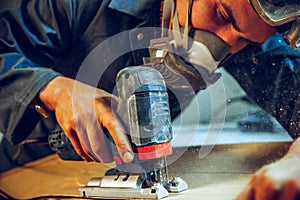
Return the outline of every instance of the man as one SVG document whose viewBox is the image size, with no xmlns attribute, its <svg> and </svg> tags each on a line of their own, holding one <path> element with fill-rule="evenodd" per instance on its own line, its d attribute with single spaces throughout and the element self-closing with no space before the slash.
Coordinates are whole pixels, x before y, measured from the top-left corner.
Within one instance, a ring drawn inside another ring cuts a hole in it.
<svg viewBox="0 0 300 200">
<path fill-rule="evenodd" d="M 161 2 L 153 0 L 124 2 L 119 0 L 105 1 L 92 0 L 88 1 L 42 1 L 36 0 L 11 1 L 0 9 L 1 20 L 0 43 L 2 71 L 0 82 L 2 103 L 0 107 L 1 118 L 0 129 L 12 143 L 17 144 L 24 140 L 33 129 L 40 117 L 38 112 L 45 115 L 44 110 L 53 111 L 59 124 L 71 141 L 78 154 L 86 161 L 95 161 L 108 162 L 112 160 L 106 145 L 106 138 L 103 133 L 103 128 L 107 129 L 116 144 L 121 158 L 126 162 L 132 161 L 134 155 L 128 141 L 125 130 L 120 122 L 115 116 L 110 105 L 112 101 L 118 101 L 111 93 L 113 89 L 115 74 L 123 67 L 140 63 L 131 53 L 123 55 L 110 65 L 97 85 L 98 89 L 93 88 L 87 79 L 76 78 L 77 73 L 84 58 L 99 44 L 106 39 L 116 34 L 133 28 L 149 26 L 159 26 L 160 22 L 158 17 Z M 250 43 L 261 43 L 276 32 L 275 26 L 291 31 L 286 36 L 294 49 L 299 43 L 299 10 L 299 3 L 292 1 L 220 0 L 197 0 L 193 1 L 176 0 L 176 12 L 171 13 L 172 28 L 176 27 L 176 20 L 189 33 L 189 28 L 193 29 L 195 38 L 199 35 L 206 35 L 213 38 L 214 43 L 193 42 L 192 49 L 196 51 L 205 49 L 202 44 L 209 47 L 216 42 L 220 45 L 216 50 L 208 50 L 211 57 L 210 65 L 200 64 L 198 58 L 202 55 L 193 56 L 193 51 L 186 50 L 187 60 L 209 75 L 211 75 L 216 67 L 227 55 L 236 53 L 242 49 Z M 244 199 L 273 199 L 279 195 L 283 199 L 296 199 L 300 192 L 300 175 L 298 171 L 300 167 L 300 140 L 296 140 L 286 156 L 276 163 L 265 167 L 255 175 L 249 186 L 239 198 Z M 272 9 L 280 10 L 280 8 L 291 9 L 289 15 L 273 18 Z M 174 33 L 175 45 L 186 48 L 184 39 L 178 41 Z M 119 45 L 130 45 L 129 37 L 119 41 Z M 295 99 L 291 109 L 297 113 L 300 109 Z M 102 60 L 111 53 L 109 50 L 98 56 Z M 282 165 L 289 168 L 283 174 Z M 76 84 L 76 93 L 71 92 Z M 142 36 L 136 35 L 139 40 L 143 40 Z M 197 86 L 192 81 L 192 85 L 198 90 Z M 219 47 L 225 51 L 219 53 Z M 91 71 L 98 69 L 91 67 Z M 288 29 L 282 25 L 287 24 Z M 188 72 L 183 69 L 182 73 Z"/>
</svg>

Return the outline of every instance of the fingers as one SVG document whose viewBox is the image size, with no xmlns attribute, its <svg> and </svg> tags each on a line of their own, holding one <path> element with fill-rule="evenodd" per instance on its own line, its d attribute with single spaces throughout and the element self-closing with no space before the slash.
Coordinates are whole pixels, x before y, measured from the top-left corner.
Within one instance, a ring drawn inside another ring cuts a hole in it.
<svg viewBox="0 0 300 200">
<path fill-rule="evenodd" d="M 76 152 L 82 159 L 88 162 L 95 161 L 95 159 L 90 155 L 89 154 L 87 149 L 83 147 L 81 143 L 76 132 L 77 131 L 71 130 L 64 130 L 65 133 L 67 137 L 68 137 Z"/>
<path fill-rule="evenodd" d="M 281 200 L 294 200 L 299 199 L 299 195 L 297 198 L 297 195 L 299 188 L 297 188 L 296 184 L 292 181 L 288 181 L 283 187 L 278 199 Z"/>
<path fill-rule="evenodd" d="M 113 95 L 104 91 L 76 81 L 71 79 L 63 78 L 65 77 L 57 79 L 52 83 L 55 83 L 53 87 L 48 87 L 42 92 L 43 100 L 46 102 L 51 100 L 51 109 L 55 111 L 57 120 L 74 147 L 77 153 L 86 161 L 95 161 L 108 162 L 112 161 L 111 151 L 109 149 L 111 142 L 103 132 L 102 127 L 105 127 L 109 132 L 115 143 L 121 158 L 126 162 L 131 162 L 133 159 L 133 152 L 129 141 L 127 135 L 118 119 L 113 114 L 111 100 L 116 103 L 120 100 Z M 57 91 L 55 87 L 59 88 L 56 96 L 50 95 Z"/>
<path fill-rule="evenodd" d="M 284 185 L 280 191 L 276 190 L 277 189 L 271 188 L 267 189 L 267 187 L 264 187 L 263 182 L 258 185 L 253 185 L 252 186 L 253 182 L 249 183 L 246 187 L 239 195 L 236 200 L 287 200 L 295 200 L 300 199 L 300 194 L 299 189 L 293 181 L 289 181 Z"/>
<path fill-rule="evenodd" d="M 114 141 L 115 144 L 121 158 L 125 162 L 130 162 L 134 159 L 132 148 L 127 135 L 121 123 L 115 115 L 111 108 L 109 107 L 110 103 L 106 100 L 102 99 L 97 101 L 94 106 L 95 106 L 95 110 L 85 110 L 84 114 L 78 111 L 76 114 L 73 114 L 73 119 L 69 121 L 62 122 L 61 125 L 72 144 L 75 150 L 84 160 L 89 161 L 93 161 L 106 163 L 114 161 L 110 147 L 112 143 L 103 132 L 102 125 L 106 128 Z M 65 121 L 63 120 L 60 118 L 61 121 Z M 63 128 L 64 127 L 70 127 L 68 128 Z"/>
<path fill-rule="evenodd" d="M 290 161 L 291 160 L 282 160 L 275 163 L 265 166 L 255 173 L 251 180 L 247 186 L 242 193 L 238 196 L 237 200 L 294 200 L 299 199 L 300 195 L 299 175 L 298 171 L 299 167 L 297 167 L 297 163 L 294 162 L 294 160 Z M 291 161 L 296 167 L 292 169 Z M 288 170 L 286 174 L 285 171 L 281 170 Z"/>
<path fill-rule="evenodd" d="M 86 127 L 88 140 L 84 142 L 88 143 L 86 144 L 89 148 L 88 150 L 90 151 L 97 160 L 102 162 L 105 163 L 112 162 L 113 160 L 113 156 L 112 156 L 109 148 L 111 141 L 110 142 L 104 133 L 98 121 L 93 121 L 93 123 L 88 123 Z"/>
<path fill-rule="evenodd" d="M 119 121 L 112 117 L 112 120 L 106 122 L 104 125 L 108 130 L 113 139 L 118 150 L 119 154 L 123 161 L 128 163 L 132 161 L 134 157 L 133 151 L 131 147 L 130 143 L 126 134 Z M 111 116 L 107 116 L 105 117 L 109 117 Z"/>
<path fill-rule="evenodd" d="M 97 107 L 99 114 L 101 123 L 109 132 L 114 141 L 117 148 L 120 156 L 124 162 L 130 162 L 133 160 L 134 156 L 130 141 L 129 142 L 128 137 L 122 124 L 118 119 L 110 108 L 110 107 L 104 105 L 107 105 L 107 103 L 103 103 L 101 104 L 102 106 Z"/>
<path fill-rule="evenodd" d="M 112 157 L 108 148 L 108 143 L 110 142 L 106 137 L 103 132 L 100 126 L 98 121 L 94 119 L 92 120 L 93 119 L 89 120 L 85 123 L 85 124 L 80 121 L 77 122 L 74 126 L 76 130 L 66 131 L 66 134 L 69 138 L 74 148 L 78 155 L 79 155 L 86 161 L 91 161 L 107 163 L 113 161 Z"/>
<path fill-rule="evenodd" d="M 269 184 L 266 184 L 265 181 L 261 180 L 261 178 L 256 178 L 256 176 L 254 176 L 250 182 L 246 187 L 239 195 L 237 199 L 238 200 L 273 200 L 277 199 L 276 196 L 276 190 L 272 188 L 273 187 Z M 258 180 L 262 181 L 258 185 Z"/>
<path fill-rule="evenodd" d="M 254 175 L 250 183 L 253 189 L 254 193 L 254 199 L 260 200 L 267 199 L 265 200 L 270 200 L 277 199 L 278 195 L 278 189 L 279 187 L 274 180 L 267 175 L 268 171 L 268 166 L 265 166 Z"/>
<path fill-rule="evenodd" d="M 254 200 L 254 191 L 252 187 L 250 186 L 252 185 L 247 185 L 245 189 L 244 189 L 242 193 L 240 193 L 240 194 L 237 198 L 237 200 Z"/>
</svg>

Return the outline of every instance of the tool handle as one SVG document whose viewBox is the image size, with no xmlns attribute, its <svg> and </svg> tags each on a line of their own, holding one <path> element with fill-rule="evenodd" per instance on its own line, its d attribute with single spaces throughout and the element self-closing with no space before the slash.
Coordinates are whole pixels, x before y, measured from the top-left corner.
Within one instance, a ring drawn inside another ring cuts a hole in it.
<svg viewBox="0 0 300 200">
<path fill-rule="evenodd" d="M 55 129 L 49 133 L 48 138 L 48 142 L 50 146 L 51 149 L 58 154 L 59 157 L 64 160 L 72 160 L 81 161 L 83 160 L 76 152 L 73 146 L 70 141 L 65 134 L 59 125 L 57 125 Z"/>
</svg>

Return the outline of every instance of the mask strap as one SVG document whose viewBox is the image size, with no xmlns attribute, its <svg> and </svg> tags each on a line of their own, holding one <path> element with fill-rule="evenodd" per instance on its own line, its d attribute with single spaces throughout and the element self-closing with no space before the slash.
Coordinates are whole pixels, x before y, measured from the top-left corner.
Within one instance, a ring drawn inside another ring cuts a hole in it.
<svg viewBox="0 0 300 200">
<path fill-rule="evenodd" d="M 161 37 L 167 37 L 167 30 L 171 28 L 171 23 L 170 23 L 172 18 L 173 18 L 175 6 L 174 0 L 164 0 L 163 6 L 162 21 L 162 33 Z"/>
<path fill-rule="evenodd" d="M 163 12 L 162 21 L 162 28 L 164 28 L 162 32 L 162 37 L 166 37 L 167 35 L 165 28 L 166 29 L 170 29 L 170 25 L 173 32 L 173 36 L 176 42 L 176 45 L 182 47 L 187 50 L 188 48 L 188 40 L 189 26 L 190 16 L 192 5 L 193 0 L 189 0 L 188 4 L 188 8 L 186 20 L 183 32 L 183 35 L 181 32 L 178 17 L 174 0 L 164 0 Z"/>
<path fill-rule="evenodd" d="M 295 20 L 292 24 L 290 29 L 283 34 L 283 37 L 292 48 L 294 50 L 296 50 L 300 45 L 300 20 Z"/>
<path fill-rule="evenodd" d="M 192 0 L 189 0 L 188 4 L 188 8 L 187 13 L 186 20 L 183 32 L 183 35 L 181 32 L 178 19 L 178 15 L 176 9 L 175 12 L 173 22 L 173 30 L 175 31 L 174 36 L 177 45 L 183 47 L 186 51 L 188 48 L 188 40 L 189 26 L 190 16 L 192 5 Z M 178 35 L 177 33 L 178 31 Z"/>
</svg>

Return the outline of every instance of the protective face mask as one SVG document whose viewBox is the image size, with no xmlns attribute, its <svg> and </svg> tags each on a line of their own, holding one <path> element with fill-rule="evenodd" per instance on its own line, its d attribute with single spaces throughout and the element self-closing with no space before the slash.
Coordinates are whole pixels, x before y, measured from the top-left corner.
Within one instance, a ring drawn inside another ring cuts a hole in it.
<svg viewBox="0 0 300 200">
<path fill-rule="evenodd" d="M 202 30 L 192 30 L 191 37 L 188 37 L 186 47 L 182 46 L 182 41 L 177 39 L 173 34 L 169 34 L 168 37 L 159 38 L 151 40 L 149 50 L 150 54 L 150 58 L 144 60 L 144 64 L 150 64 L 161 72 L 166 82 L 170 87 L 179 89 L 192 88 L 196 91 L 201 90 L 214 83 L 220 78 L 221 74 L 215 72 L 218 66 L 228 54 L 231 46 L 228 45 L 218 37 L 212 33 Z"/>
<path fill-rule="evenodd" d="M 207 69 L 208 73 L 212 73 L 218 66 L 223 59 L 229 54 L 230 46 L 213 33 L 203 30 L 191 29 L 189 35 L 190 35 L 188 39 L 188 45 L 186 49 L 176 45 L 176 38 L 172 42 L 177 50 L 181 48 L 180 53 L 182 57 L 192 64 L 197 68 L 201 67 Z"/>
<path fill-rule="evenodd" d="M 150 59 L 143 63 L 153 65 L 153 67 L 159 70 L 165 78 L 167 85 L 173 88 L 192 88 L 196 91 L 206 88 L 209 85 L 216 82 L 221 75 L 215 72 L 216 69 L 228 54 L 231 47 L 213 33 L 205 30 L 195 29 L 190 29 L 188 18 L 184 27 L 180 27 L 178 20 L 176 9 L 175 10 L 173 0 L 165 0 L 164 5 L 162 28 L 162 37 L 150 41 L 149 51 L 150 53 Z M 172 22 L 171 30 L 163 28 L 169 26 L 170 20 Z M 193 2 L 190 0 L 190 9 Z M 171 16 L 166 14 L 171 13 Z"/>
</svg>

